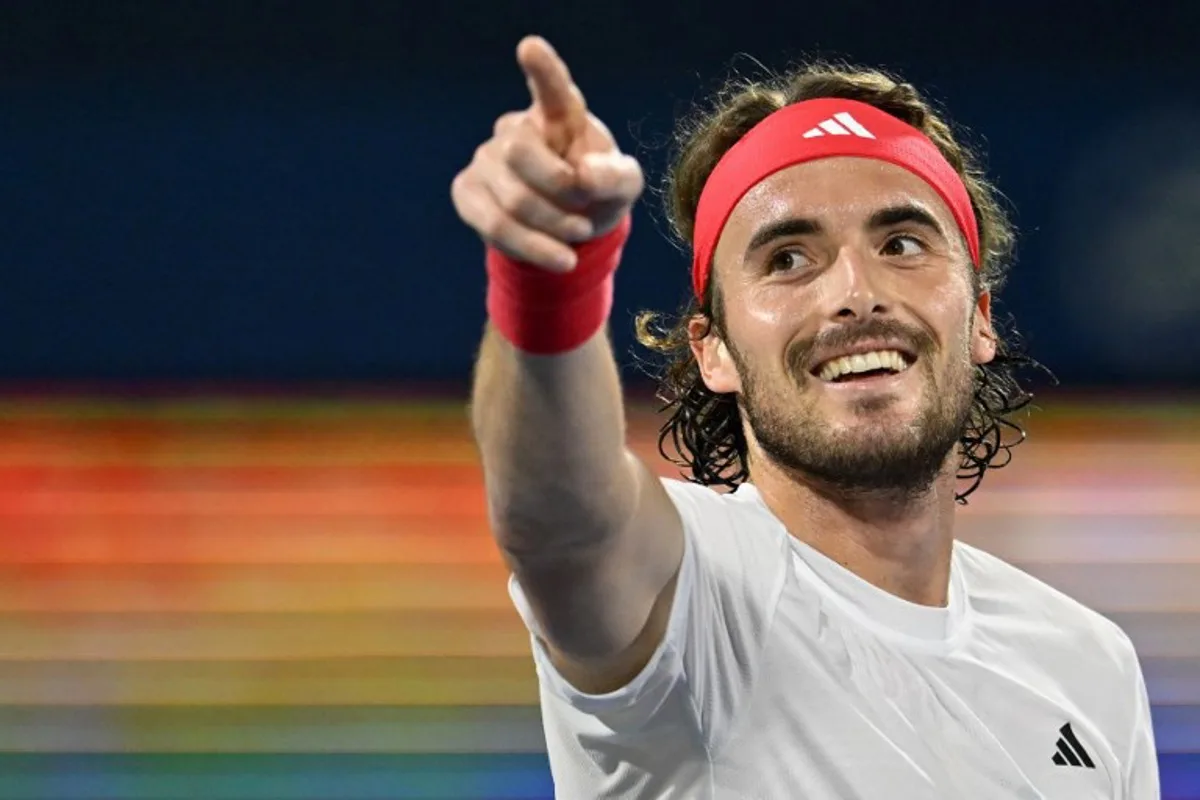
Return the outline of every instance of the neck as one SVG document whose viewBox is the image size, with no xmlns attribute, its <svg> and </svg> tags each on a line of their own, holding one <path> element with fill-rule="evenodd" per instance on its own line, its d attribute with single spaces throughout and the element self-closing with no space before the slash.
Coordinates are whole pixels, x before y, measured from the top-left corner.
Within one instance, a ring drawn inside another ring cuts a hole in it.
<svg viewBox="0 0 1200 800">
<path fill-rule="evenodd" d="M 892 594 L 916 604 L 941 607 L 947 604 L 953 534 L 955 476 L 949 464 L 927 492 L 914 496 L 885 493 L 846 494 L 834 492 L 785 471 L 770 462 L 761 459 L 754 470 L 754 484 L 767 505 L 791 534 L 868 582 Z"/>
</svg>

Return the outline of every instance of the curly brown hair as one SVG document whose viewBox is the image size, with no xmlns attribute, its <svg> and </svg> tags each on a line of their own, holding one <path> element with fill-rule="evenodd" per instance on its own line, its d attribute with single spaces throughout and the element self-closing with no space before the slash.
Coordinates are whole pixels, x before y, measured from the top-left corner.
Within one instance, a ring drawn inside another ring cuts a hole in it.
<svg viewBox="0 0 1200 800">
<path fill-rule="evenodd" d="M 761 121 L 784 106 L 816 98 L 852 99 L 872 105 L 924 132 L 965 182 L 979 225 L 981 265 L 973 273 L 976 293 L 997 293 L 1004 284 L 1014 256 L 1015 234 L 997 190 L 985 179 L 977 155 L 957 138 L 951 126 L 914 87 L 882 71 L 829 62 L 809 62 L 784 74 L 772 74 L 757 82 L 736 76 L 717 92 L 711 108 L 700 108 L 678 126 L 675 138 L 676 154 L 662 187 L 668 221 L 680 244 L 689 252 L 700 194 L 710 174 L 724 153 Z M 710 330 L 724 336 L 721 296 L 715 281 L 710 281 L 702 302 L 692 299 L 673 320 L 654 312 L 642 312 L 637 319 L 637 341 L 666 359 L 659 375 L 659 396 L 670 416 L 660 430 L 659 451 L 679 466 L 694 483 L 734 487 L 750 478 L 747 446 L 736 396 L 711 392 L 705 385 L 690 346 L 689 320 L 699 317 L 705 321 L 702 336 Z M 972 409 L 959 439 L 961 459 L 957 476 L 970 483 L 955 496 L 961 504 L 979 485 L 986 470 L 1008 464 L 1012 448 L 1025 439 L 1025 430 L 1010 417 L 1030 403 L 1033 397 L 1017 380 L 1019 368 L 1038 365 L 1023 353 L 1011 325 L 999 331 L 997 355 L 991 363 L 975 366 Z"/>
</svg>

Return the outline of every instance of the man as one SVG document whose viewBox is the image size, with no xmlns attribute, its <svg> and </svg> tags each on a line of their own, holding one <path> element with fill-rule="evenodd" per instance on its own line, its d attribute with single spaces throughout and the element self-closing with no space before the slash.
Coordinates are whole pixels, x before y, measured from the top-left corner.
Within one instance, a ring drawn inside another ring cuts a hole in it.
<svg viewBox="0 0 1200 800">
<path fill-rule="evenodd" d="M 527 38 L 516 53 L 533 95 L 530 109 L 505 115 L 451 188 L 457 211 L 487 243 L 489 325 L 477 364 L 472 411 L 495 536 L 513 572 L 510 592 L 532 632 L 551 767 L 563 798 L 1157 798 L 1155 752 L 1143 679 L 1130 641 L 1116 626 L 1031 577 L 953 538 L 955 506 L 1010 445 L 1006 415 L 1028 399 L 1013 379 L 1011 354 L 992 323 L 991 301 L 1007 266 L 1012 234 L 991 189 L 942 121 L 911 87 L 874 72 L 811 66 L 770 85 L 746 84 L 723 93 L 715 109 L 684 126 L 668 193 L 672 220 L 692 249 L 695 304 L 674 329 L 659 334 L 643 323 L 642 340 L 672 357 L 667 383 L 674 409 L 663 439 L 677 444 L 694 481 L 660 481 L 626 448 L 618 373 L 604 329 L 631 206 L 643 188 L 642 172 L 586 107 L 563 62 L 543 39 Z"/>
</svg>

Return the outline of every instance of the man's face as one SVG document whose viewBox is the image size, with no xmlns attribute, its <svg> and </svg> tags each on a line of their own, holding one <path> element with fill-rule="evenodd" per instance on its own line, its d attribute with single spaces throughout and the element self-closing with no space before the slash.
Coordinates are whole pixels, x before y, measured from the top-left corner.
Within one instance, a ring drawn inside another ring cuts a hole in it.
<svg viewBox="0 0 1200 800">
<path fill-rule="evenodd" d="M 711 391 L 738 393 L 752 453 L 842 491 L 924 492 L 942 470 L 968 419 L 973 393 L 973 365 L 990 361 L 996 352 L 988 295 L 975 298 L 966 246 L 947 207 L 934 190 L 910 172 L 882 161 L 846 157 L 820 160 L 781 170 L 751 190 L 734 209 L 715 250 L 713 277 L 719 287 L 725 337 L 715 333 L 694 345 L 704 379 Z"/>
</svg>

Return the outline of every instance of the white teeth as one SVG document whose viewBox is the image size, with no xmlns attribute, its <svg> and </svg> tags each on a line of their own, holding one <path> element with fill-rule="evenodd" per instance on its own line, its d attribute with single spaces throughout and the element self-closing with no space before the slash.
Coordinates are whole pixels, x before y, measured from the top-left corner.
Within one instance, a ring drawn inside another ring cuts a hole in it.
<svg viewBox="0 0 1200 800">
<path fill-rule="evenodd" d="M 893 350 L 882 350 L 840 357 L 830 360 L 823 365 L 819 372 L 820 379 L 824 381 L 832 381 L 846 374 L 858 374 L 880 369 L 887 369 L 894 373 L 904 372 L 909 366 L 900 352 Z"/>
</svg>

